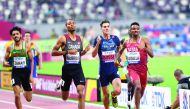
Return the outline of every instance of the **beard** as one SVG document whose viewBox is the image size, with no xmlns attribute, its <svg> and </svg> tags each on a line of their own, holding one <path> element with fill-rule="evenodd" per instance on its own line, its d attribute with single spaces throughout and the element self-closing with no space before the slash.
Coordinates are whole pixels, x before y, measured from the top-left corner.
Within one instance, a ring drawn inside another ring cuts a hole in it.
<svg viewBox="0 0 190 109">
<path fill-rule="evenodd" d="M 17 37 L 15 38 L 14 39 L 15 42 L 18 42 L 22 39 Z"/>
<path fill-rule="evenodd" d="M 68 30 L 68 32 L 73 33 L 75 32 L 75 29 L 71 29 L 73 30 Z"/>
</svg>

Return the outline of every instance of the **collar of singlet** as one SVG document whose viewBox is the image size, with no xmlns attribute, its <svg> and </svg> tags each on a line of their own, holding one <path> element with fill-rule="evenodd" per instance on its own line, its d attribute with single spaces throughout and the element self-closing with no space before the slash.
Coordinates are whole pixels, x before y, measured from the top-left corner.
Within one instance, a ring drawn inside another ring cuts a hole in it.
<svg viewBox="0 0 190 109">
<path fill-rule="evenodd" d="M 141 36 L 137 41 L 138 44 L 140 44 L 141 40 Z M 129 40 L 128 39 L 127 43 L 130 43 L 130 37 Z"/>
</svg>

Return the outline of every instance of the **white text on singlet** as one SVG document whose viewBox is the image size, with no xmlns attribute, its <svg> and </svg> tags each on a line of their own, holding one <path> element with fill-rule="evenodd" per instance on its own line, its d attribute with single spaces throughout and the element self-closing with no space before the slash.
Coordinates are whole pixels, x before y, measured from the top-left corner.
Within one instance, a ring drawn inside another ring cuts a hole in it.
<svg viewBox="0 0 190 109">
<path fill-rule="evenodd" d="M 25 68 L 26 66 L 26 57 L 14 57 L 13 60 L 14 64 L 14 68 Z"/>
</svg>

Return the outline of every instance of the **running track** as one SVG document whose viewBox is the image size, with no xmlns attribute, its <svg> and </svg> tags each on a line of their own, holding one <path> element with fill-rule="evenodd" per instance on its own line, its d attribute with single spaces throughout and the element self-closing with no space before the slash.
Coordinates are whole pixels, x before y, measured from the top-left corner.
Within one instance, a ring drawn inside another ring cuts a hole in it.
<svg viewBox="0 0 190 109">
<path fill-rule="evenodd" d="M 32 102 L 26 102 L 26 101 L 22 94 L 21 95 L 22 98 L 21 98 L 23 109 L 78 109 L 77 104 L 79 102 L 75 101 L 70 101 L 72 100 L 64 101 L 60 99 L 62 98 L 57 98 L 44 96 L 40 95 L 33 94 L 33 98 Z M 0 89 L 0 109 L 16 109 L 14 102 L 14 96 L 13 91 L 9 91 Z M 98 105 L 89 103 L 86 103 L 85 109 L 104 109 L 102 105 Z M 117 109 L 119 109 L 118 107 Z"/>
</svg>

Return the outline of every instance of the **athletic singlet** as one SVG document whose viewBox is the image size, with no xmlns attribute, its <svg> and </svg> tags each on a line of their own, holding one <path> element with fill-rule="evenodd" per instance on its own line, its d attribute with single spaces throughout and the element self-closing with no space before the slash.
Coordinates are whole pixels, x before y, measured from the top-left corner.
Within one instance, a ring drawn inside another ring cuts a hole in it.
<svg viewBox="0 0 190 109">
<path fill-rule="evenodd" d="M 126 42 L 125 46 L 127 50 L 126 56 L 128 63 L 128 64 L 127 68 L 130 69 L 141 72 L 147 72 L 147 52 L 143 49 L 142 49 L 139 51 L 137 47 L 138 47 L 141 42 L 141 36 L 138 41 L 136 43 L 132 43 L 131 44 L 130 39 Z"/>
<path fill-rule="evenodd" d="M 28 64 L 28 56 L 26 50 L 27 49 L 23 47 L 26 45 L 22 43 L 22 49 L 17 49 L 19 50 L 15 49 L 15 45 L 13 42 L 13 51 L 12 49 L 11 53 L 12 67 L 15 68 L 26 68 Z"/>
<path fill-rule="evenodd" d="M 80 54 L 83 48 L 82 49 L 82 44 L 80 36 L 76 35 L 76 40 L 74 41 L 70 38 L 68 34 L 64 34 L 64 35 L 66 38 L 66 44 L 64 50 L 65 51 L 74 49 L 78 51 L 75 55 L 71 54 L 68 54 L 64 55 L 64 65 L 69 64 L 81 64 L 81 55 Z"/>
<path fill-rule="evenodd" d="M 103 36 L 100 36 L 101 40 L 100 46 L 99 47 L 98 54 L 100 61 L 100 68 L 99 73 L 104 75 L 108 75 L 114 73 L 118 71 L 118 67 L 117 69 L 114 65 L 114 61 L 116 56 L 117 51 L 117 47 L 120 46 L 120 42 L 118 37 L 116 36 L 110 35 L 110 39 L 104 39 Z M 94 43 L 94 47 L 95 47 L 97 42 L 97 38 L 96 38 Z"/>
</svg>

